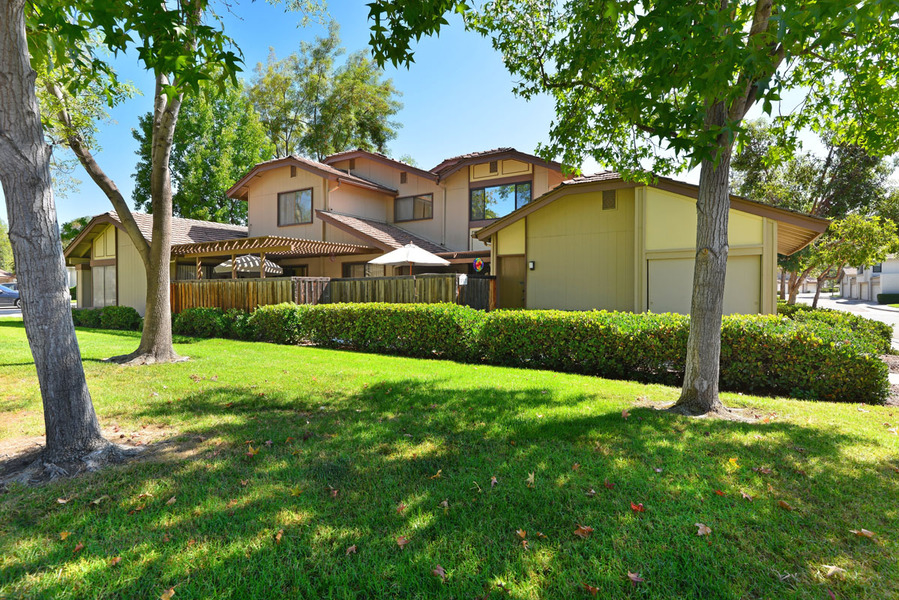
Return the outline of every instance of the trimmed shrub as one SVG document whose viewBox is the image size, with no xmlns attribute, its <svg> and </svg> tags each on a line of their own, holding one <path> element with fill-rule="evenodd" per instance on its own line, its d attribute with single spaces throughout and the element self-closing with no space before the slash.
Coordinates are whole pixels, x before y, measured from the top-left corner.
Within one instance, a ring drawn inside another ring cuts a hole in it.
<svg viewBox="0 0 899 600">
<path fill-rule="evenodd" d="M 600 311 L 578 312 L 556 311 L 496 311 L 489 313 L 451 304 L 343 304 L 314 306 L 285 304 L 260 307 L 253 314 L 215 309 L 192 309 L 177 316 L 176 332 L 191 335 L 205 335 L 212 330 L 218 335 L 286 344 L 312 343 L 328 347 L 344 347 L 364 351 L 572 372 L 615 378 L 677 385 L 683 380 L 690 318 L 673 314 L 640 314 Z M 726 390 L 778 394 L 834 401 L 882 403 L 889 393 L 888 368 L 878 357 L 884 333 L 866 319 L 833 311 L 796 310 L 792 319 L 783 316 L 741 315 L 724 317 L 722 329 L 721 388 Z"/>
<path fill-rule="evenodd" d="M 139 314 L 133 307 L 127 306 L 108 306 L 100 309 L 100 327 L 104 329 L 137 331 L 141 329 L 142 324 L 142 320 Z"/>
<path fill-rule="evenodd" d="M 70 296 L 71 300 L 77 300 L 77 287 L 78 286 L 69 288 L 70 292 Z"/>
<path fill-rule="evenodd" d="M 899 294 L 893 293 L 886 294 L 877 294 L 877 302 L 880 304 L 894 304 L 899 303 Z"/>
<path fill-rule="evenodd" d="M 73 322 L 76 327 L 99 328 L 100 326 L 101 314 L 101 309 L 73 309 L 72 312 Z"/>
<path fill-rule="evenodd" d="M 200 307 L 185 310 L 175 316 L 173 322 L 173 333 L 181 335 L 204 337 L 227 337 L 228 328 L 223 310 L 219 308 L 208 308 Z"/>
<path fill-rule="evenodd" d="M 871 346 L 869 351 L 881 354 L 887 354 L 891 352 L 893 329 L 892 325 L 850 313 L 831 309 L 816 308 L 803 304 L 790 305 L 779 301 L 777 309 L 779 314 L 801 322 L 819 322 L 834 327 L 847 328 L 853 332 L 855 337 L 859 341 L 864 340 Z"/>
</svg>

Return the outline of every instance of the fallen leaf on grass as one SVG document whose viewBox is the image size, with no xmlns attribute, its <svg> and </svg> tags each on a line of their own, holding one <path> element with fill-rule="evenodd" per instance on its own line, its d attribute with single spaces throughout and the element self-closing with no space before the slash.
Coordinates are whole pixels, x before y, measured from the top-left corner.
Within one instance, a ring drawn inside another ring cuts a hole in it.
<svg viewBox="0 0 899 600">
<path fill-rule="evenodd" d="M 165 533 L 162 539 L 163 544 L 164 543 L 167 543 L 172 540 L 171 539 L 170 535 L 167 533 Z"/>
<path fill-rule="evenodd" d="M 745 492 L 746 491 L 741 491 L 741 497 L 746 500 L 751 501 L 753 500 L 753 497 Z"/>
<path fill-rule="evenodd" d="M 638 573 L 634 573 L 628 571 L 627 576 L 632 585 L 636 586 L 637 583 L 641 583 L 645 581 L 644 578 L 640 577 Z"/>
<path fill-rule="evenodd" d="M 71 496 L 70 498 L 57 498 L 57 503 L 62 504 L 66 504 L 72 500 Z"/>
<path fill-rule="evenodd" d="M 137 496 L 137 499 L 150 498 L 154 497 L 152 493 L 142 493 Z"/>
<path fill-rule="evenodd" d="M 440 578 L 444 581 L 446 580 L 446 573 L 443 567 L 438 564 L 436 567 L 431 570 L 432 574 Z"/>
<path fill-rule="evenodd" d="M 577 529 L 576 529 L 573 534 L 584 539 L 588 538 L 594 530 L 592 527 L 588 526 L 578 525 Z"/>
<path fill-rule="evenodd" d="M 697 536 L 703 536 L 708 535 L 713 531 L 709 527 L 704 524 L 700 523 L 695 523 L 695 525 L 698 529 Z"/>
<path fill-rule="evenodd" d="M 899 467 L 892 465 L 890 465 L 890 467 L 895 473 L 899 473 Z"/>
<path fill-rule="evenodd" d="M 443 510 L 448 510 L 449 506 L 448 501 L 448 499 L 446 499 L 440 503 L 440 506 L 445 509 Z"/>
<path fill-rule="evenodd" d="M 587 592 L 594 596 L 597 596 L 599 589 L 586 583 L 581 583 L 581 587 Z"/>
<path fill-rule="evenodd" d="M 175 504 L 176 500 L 176 497 L 174 496 L 167 500 L 165 504 L 170 506 L 171 505 Z"/>
<path fill-rule="evenodd" d="M 119 556 L 115 556 L 117 557 L 112 557 L 109 561 L 109 567 L 114 567 L 118 565 L 122 560 L 123 559 Z"/>
<path fill-rule="evenodd" d="M 772 474 L 773 471 L 769 468 L 765 467 L 756 467 L 752 469 L 753 471 L 761 474 L 768 475 Z"/>
<path fill-rule="evenodd" d="M 516 533 L 520 538 L 525 539 L 527 534 L 526 530 L 518 529 L 517 531 L 516 529 Z"/>
<path fill-rule="evenodd" d="M 109 495 L 104 495 L 102 496 L 97 498 L 89 502 L 92 505 L 98 506 L 103 500 L 108 499 L 109 499 Z"/>
<path fill-rule="evenodd" d="M 729 461 L 729 463 L 735 465 L 733 466 L 739 467 L 738 460 L 738 458 L 730 458 Z"/>
<path fill-rule="evenodd" d="M 725 496 L 726 494 L 722 491 L 720 489 L 716 489 L 715 492 L 715 494 L 721 496 Z"/>
<path fill-rule="evenodd" d="M 581 470 L 580 469 L 581 465 L 579 464 L 581 463 L 574 463 L 572 466 L 572 470 L 575 471 Z"/>
<path fill-rule="evenodd" d="M 528 542 L 527 540 L 523 540 L 522 539 L 521 544 L 524 550 L 528 550 L 529 549 Z"/>
<path fill-rule="evenodd" d="M 128 515 L 132 515 L 142 511 L 147 507 L 145 505 L 141 505 L 127 512 Z"/>
<path fill-rule="evenodd" d="M 349 546 L 346 551 L 346 555 L 352 554 L 356 554 L 357 552 L 357 547 L 354 543 L 353 545 Z"/>
<path fill-rule="evenodd" d="M 858 530 L 850 530 L 850 532 L 860 537 L 864 537 L 872 539 L 877 535 L 873 532 L 865 529 Z"/>
<path fill-rule="evenodd" d="M 442 469 L 438 469 L 438 470 L 435 475 L 431 476 L 430 479 L 438 479 L 442 477 Z"/>
<path fill-rule="evenodd" d="M 657 473 L 661 473 L 663 472 L 663 468 L 658 467 L 653 470 Z"/>
<path fill-rule="evenodd" d="M 628 409 L 624 409 L 621 414 L 624 419 L 628 419 L 630 415 L 630 413 Z"/>
<path fill-rule="evenodd" d="M 330 497 L 334 499 L 338 498 L 339 489 L 333 488 L 329 486 L 330 492 Z"/>
<path fill-rule="evenodd" d="M 401 502 L 396 508 L 396 512 L 398 513 L 402 513 L 405 509 L 407 506 L 403 503 Z"/>
<path fill-rule="evenodd" d="M 828 589 L 829 590 L 826 590 L 830 599 L 833 600 L 837 600 L 836 597 L 836 596 L 832 590 Z"/>
<path fill-rule="evenodd" d="M 491 479 L 490 484 L 491 482 L 491 487 L 493 487 L 498 484 L 498 480 L 496 476 L 492 476 Z"/>
<path fill-rule="evenodd" d="M 73 550 L 73 554 L 77 553 L 83 549 L 84 547 L 83 543 L 79 542 L 74 548 Z"/>
<path fill-rule="evenodd" d="M 280 528 L 276 534 L 275 533 L 274 540 L 276 544 L 280 544 L 282 540 L 284 532 L 284 530 Z"/>
<path fill-rule="evenodd" d="M 164 591 L 160 597 L 160 600 L 171 600 L 175 594 L 175 592 L 174 587 L 171 587 Z"/>
<path fill-rule="evenodd" d="M 530 472 L 526 480 L 527 486 L 529 487 L 533 487 L 535 483 L 535 472 Z"/>
<path fill-rule="evenodd" d="M 245 487 L 246 486 L 249 484 L 249 480 L 245 479 L 241 480 L 241 486 Z"/>
<path fill-rule="evenodd" d="M 248 445 L 248 451 L 246 452 L 246 456 L 253 457 L 257 455 L 259 451 L 258 449 L 254 449 L 252 445 Z"/>
<path fill-rule="evenodd" d="M 589 497 L 593 497 L 596 495 L 596 491 L 592 488 L 586 492 L 586 495 Z"/>
<path fill-rule="evenodd" d="M 65 540 L 70 534 L 71 536 L 71 532 L 67 531 L 63 531 L 59 533 L 60 539 L 61 540 Z"/>
<path fill-rule="evenodd" d="M 615 484 L 613 483 L 611 483 L 607 480 L 604 481 L 604 485 L 607 489 L 611 489 L 614 488 Z"/>
<path fill-rule="evenodd" d="M 637 512 L 645 512 L 645 509 L 643 504 L 642 503 L 636 504 L 632 502 L 630 504 L 632 511 Z"/>
<path fill-rule="evenodd" d="M 397 543 L 401 550 L 403 550 L 410 540 L 409 540 L 404 536 L 399 536 L 396 540 Z"/>
<path fill-rule="evenodd" d="M 535 536 L 541 539 L 547 539 L 547 536 L 545 535 L 541 532 L 537 531 Z"/>
<path fill-rule="evenodd" d="M 289 489 L 290 490 L 291 496 L 296 497 L 300 496 L 303 492 L 303 491 L 299 485 L 297 485 Z"/>
<path fill-rule="evenodd" d="M 828 565 L 822 565 L 828 571 L 825 573 L 825 577 L 831 577 L 835 575 L 841 574 L 846 572 L 846 570 L 842 568 L 836 566 Z"/>
<path fill-rule="evenodd" d="M 796 509 L 790 505 L 790 504 L 783 500 L 779 500 L 778 503 L 779 507 L 787 511 L 793 511 Z"/>
</svg>

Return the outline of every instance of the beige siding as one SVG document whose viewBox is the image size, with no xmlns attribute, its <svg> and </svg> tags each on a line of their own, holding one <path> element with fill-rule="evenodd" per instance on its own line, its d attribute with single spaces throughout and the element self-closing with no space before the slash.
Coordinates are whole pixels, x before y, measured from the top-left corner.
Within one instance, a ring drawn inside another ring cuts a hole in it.
<svg viewBox="0 0 899 600">
<path fill-rule="evenodd" d="M 249 236 L 277 235 L 307 239 L 321 239 L 322 231 L 322 224 L 314 215 L 312 224 L 278 227 L 277 197 L 278 193 L 309 188 L 313 189 L 313 210 L 324 209 L 326 182 L 323 178 L 297 167 L 295 177 L 290 177 L 290 166 L 265 171 L 249 184 L 248 205 L 248 214 Z"/>
<path fill-rule="evenodd" d="M 452 250 L 468 250 L 471 246 L 471 241 L 469 237 L 469 192 L 468 169 L 463 169 L 448 177 L 442 184 L 446 190 L 446 230 L 445 245 Z"/>
<path fill-rule="evenodd" d="M 95 260 L 113 258 L 116 256 L 116 228 L 112 225 L 107 225 L 101 234 L 96 237 L 93 241 L 92 246 L 91 258 Z"/>
<path fill-rule="evenodd" d="M 130 306 L 136 309 L 141 316 L 145 314 L 146 302 L 146 273 L 144 265 L 129 236 L 123 233 L 118 236 L 117 261 L 117 304 L 124 306 Z"/>
<path fill-rule="evenodd" d="M 634 195 L 632 190 L 619 190 L 617 196 L 617 209 L 602 211 L 601 193 L 572 194 L 561 198 L 545 209 L 537 211 L 527 217 L 527 261 L 535 261 L 535 270 L 527 270 L 527 308 L 535 308 L 632 310 L 634 305 Z"/>
<path fill-rule="evenodd" d="M 475 182 L 484 182 L 489 183 L 489 179 L 523 176 L 532 173 L 535 167 L 530 163 L 514 160 L 504 160 L 492 161 L 497 163 L 495 172 L 490 172 L 490 167 L 491 161 L 472 165 L 469 171 L 470 175 L 470 181 Z"/>
<path fill-rule="evenodd" d="M 646 250 L 688 249 L 695 247 L 696 233 L 696 203 L 694 199 L 654 188 L 645 188 L 645 243 Z M 730 247 L 762 245 L 764 236 L 763 227 L 763 218 L 732 209 L 729 214 L 728 239 Z"/>
<path fill-rule="evenodd" d="M 525 254 L 526 249 L 525 242 L 525 219 L 522 219 L 497 232 L 496 238 L 496 255 L 508 255 Z"/>
<path fill-rule="evenodd" d="M 651 259 L 648 265 L 649 311 L 656 313 L 673 312 L 683 314 L 690 314 L 694 263 L 692 258 Z M 755 314 L 761 312 L 761 255 L 756 255 L 728 256 L 727 275 L 725 284 L 724 307 L 724 314 Z"/>
<path fill-rule="evenodd" d="M 329 208 L 337 212 L 349 214 L 382 222 L 388 221 L 388 205 L 392 214 L 393 196 L 386 194 L 349 185 L 344 183 L 335 188 L 332 183 L 329 198 Z"/>
</svg>

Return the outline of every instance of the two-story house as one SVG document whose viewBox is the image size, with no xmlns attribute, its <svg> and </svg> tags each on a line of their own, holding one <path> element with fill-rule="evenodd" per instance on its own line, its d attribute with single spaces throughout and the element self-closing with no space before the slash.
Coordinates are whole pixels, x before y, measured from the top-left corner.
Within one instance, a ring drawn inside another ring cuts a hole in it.
<svg viewBox="0 0 899 600">
<path fill-rule="evenodd" d="M 216 275 L 214 267 L 245 254 L 276 263 L 285 276 L 361 277 L 408 274 L 408 267 L 386 267 L 367 264 L 371 259 L 411 242 L 450 261 L 449 268 L 429 267 L 420 271 L 447 270 L 473 274 L 490 272 L 490 248 L 473 237 L 473 232 L 542 196 L 566 180 L 559 165 L 508 147 L 447 158 L 431 170 L 424 170 L 377 153 L 357 150 L 335 154 L 319 162 L 293 156 L 259 163 L 227 192 L 230 197 L 248 202 L 248 227 L 231 226 L 174 218 L 171 275 L 172 279 L 187 279 L 238 276 L 236 271 Z M 67 263 L 78 268 L 78 307 L 128 304 L 143 312 L 145 289 L 143 265 L 115 213 L 107 213 L 94 218 L 65 250 Z M 149 240 L 151 216 L 137 214 L 136 218 L 145 237 Z"/>
</svg>

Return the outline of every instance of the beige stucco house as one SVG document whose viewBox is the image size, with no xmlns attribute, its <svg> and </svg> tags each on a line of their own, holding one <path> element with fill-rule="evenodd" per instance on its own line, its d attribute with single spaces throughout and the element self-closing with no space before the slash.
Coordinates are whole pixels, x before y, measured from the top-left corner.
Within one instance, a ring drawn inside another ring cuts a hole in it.
<svg viewBox="0 0 899 600">
<path fill-rule="evenodd" d="M 697 186 L 661 177 L 652 186 L 626 182 L 618 174 L 609 172 L 565 181 L 544 195 L 476 232 L 476 238 L 491 247 L 491 258 L 498 281 L 498 307 L 506 308 L 523 307 L 537 309 L 595 309 L 689 313 L 695 255 Z M 805 247 L 826 230 L 829 221 L 732 196 L 729 223 L 729 253 L 725 291 L 725 313 L 775 313 L 777 253 L 789 255 Z"/>
<path fill-rule="evenodd" d="M 409 268 L 367 265 L 367 261 L 411 242 L 452 262 L 446 269 L 474 275 L 489 273 L 491 253 L 487 245 L 473 237 L 473 232 L 521 207 L 559 185 L 564 179 L 560 165 L 507 147 L 447 158 L 431 170 L 424 170 L 377 153 L 357 150 L 332 155 L 319 162 L 293 156 L 259 163 L 229 189 L 228 196 L 248 202 L 248 227 L 229 226 L 175 218 L 171 270 L 172 279 L 212 278 L 214 266 L 237 256 L 251 254 L 277 263 L 287 276 L 363 277 L 402 274 Z M 94 218 L 65 250 L 67 264 L 78 267 L 79 307 L 127 304 L 144 313 L 145 277 L 142 264 L 114 212 Z M 150 236 L 150 215 L 137 215 L 146 238 Z M 479 273 L 474 266 L 476 259 L 486 265 Z"/>
</svg>

